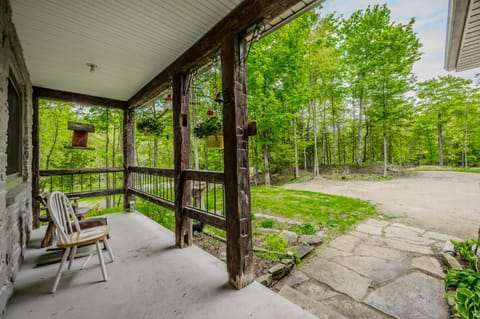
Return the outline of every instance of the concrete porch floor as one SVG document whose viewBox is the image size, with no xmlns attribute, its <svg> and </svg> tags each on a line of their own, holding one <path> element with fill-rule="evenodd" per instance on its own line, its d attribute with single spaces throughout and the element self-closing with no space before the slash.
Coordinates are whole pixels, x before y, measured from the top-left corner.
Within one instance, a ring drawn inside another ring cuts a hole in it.
<svg viewBox="0 0 480 319">
<path fill-rule="evenodd" d="M 141 214 L 137 213 L 120 213 L 107 216 L 111 231 L 111 238 L 110 242 L 116 258 L 114 263 L 109 263 L 109 255 L 105 254 L 109 282 L 103 282 L 97 257 L 92 258 L 87 269 L 79 271 L 84 258 L 76 259 L 71 270 L 64 273 L 56 294 L 49 294 L 59 263 L 33 268 L 47 251 L 38 247 L 46 228 L 34 230 L 26 255 L 24 263 L 17 277 L 14 294 L 7 305 L 7 319 L 50 318 L 182 318 L 299 318 L 312 319 L 316 317 L 256 282 L 239 291 L 233 289 L 227 283 L 226 265 L 196 246 L 180 250 L 174 246 L 174 234 Z"/>
</svg>

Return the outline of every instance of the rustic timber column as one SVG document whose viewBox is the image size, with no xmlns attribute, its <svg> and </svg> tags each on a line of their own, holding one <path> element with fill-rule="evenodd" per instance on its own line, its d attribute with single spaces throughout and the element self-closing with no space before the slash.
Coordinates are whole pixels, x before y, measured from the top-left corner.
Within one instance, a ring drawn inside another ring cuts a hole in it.
<svg viewBox="0 0 480 319">
<path fill-rule="evenodd" d="M 246 69 L 241 60 L 245 50 L 245 40 L 238 35 L 234 34 L 225 36 L 222 45 L 222 81 L 224 102 L 223 107 L 224 139 L 224 163 L 226 206 L 227 242 L 227 267 L 229 275 L 229 281 L 235 288 L 240 289 L 246 286 L 253 281 L 252 262 L 253 257 L 252 240 L 252 230 L 250 210 L 249 160 L 248 153 L 247 114 L 246 87 Z"/>
<path fill-rule="evenodd" d="M 37 196 L 39 195 L 40 180 L 39 171 L 39 98 L 34 91 L 32 100 L 33 112 L 32 135 L 32 211 L 32 228 L 35 229 L 39 227 L 40 204 L 37 200 Z"/>
<path fill-rule="evenodd" d="M 127 190 L 132 186 L 132 179 L 131 174 L 129 168 L 130 167 L 135 165 L 135 109 L 125 109 L 124 112 L 123 148 L 124 168 L 124 210 L 130 209 L 130 202 L 134 200 L 134 196 Z"/>
<path fill-rule="evenodd" d="M 184 170 L 190 168 L 190 155 L 191 151 L 190 138 L 190 114 L 189 109 L 190 95 L 188 86 L 189 78 L 188 73 L 180 73 L 173 76 L 173 117 L 174 139 L 174 167 L 175 171 L 174 175 L 175 183 L 175 225 L 176 245 L 181 248 L 192 245 L 193 241 L 191 219 L 186 216 L 184 212 L 184 208 L 191 200 L 191 182 L 183 180 L 182 175 Z"/>
</svg>

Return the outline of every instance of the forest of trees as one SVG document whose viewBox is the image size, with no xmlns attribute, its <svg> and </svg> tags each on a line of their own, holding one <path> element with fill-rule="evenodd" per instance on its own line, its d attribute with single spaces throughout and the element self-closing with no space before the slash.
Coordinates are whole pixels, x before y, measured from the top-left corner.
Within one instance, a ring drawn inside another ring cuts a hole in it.
<svg viewBox="0 0 480 319">
<path fill-rule="evenodd" d="M 249 119 L 258 122 L 258 134 L 250 139 L 250 165 L 263 174 L 265 184 L 271 184 L 272 174 L 288 171 L 299 177 L 299 170 L 308 170 L 318 174 L 320 166 L 352 166 L 361 167 L 381 162 L 386 175 L 390 165 L 420 165 L 425 164 L 467 166 L 478 166 L 480 153 L 480 93 L 470 80 L 449 75 L 418 82 L 412 70 L 413 64 L 421 58 L 421 45 L 413 29 L 414 20 L 404 24 L 392 21 L 388 7 L 375 5 L 354 13 L 349 17 L 330 15 L 320 18 L 318 11 L 312 11 L 253 44 L 248 56 L 247 66 Z M 103 108 L 46 101 L 40 101 L 40 114 L 40 132 L 40 169 L 95 167 L 122 167 L 122 112 Z M 136 135 L 136 159 L 139 166 L 173 167 L 173 138 L 171 102 L 163 96 L 137 112 L 137 122 L 146 117 L 154 117 L 158 123 L 155 133 L 147 136 L 139 129 Z M 216 61 L 192 79 L 192 128 L 207 117 L 207 111 L 212 109 L 220 119 L 222 104 L 214 101 L 215 94 L 221 90 L 220 64 Z M 223 154 L 221 150 L 207 150 L 201 140 L 192 136 L 192 168 L 222 170 Z M 96 151 L 67 150 L 63 146 L 71 144 L 71 132 L 66 129 L 68 120 L 95 124 L 96 132 L 90 136 L 89 143 Z"/>
</svg>

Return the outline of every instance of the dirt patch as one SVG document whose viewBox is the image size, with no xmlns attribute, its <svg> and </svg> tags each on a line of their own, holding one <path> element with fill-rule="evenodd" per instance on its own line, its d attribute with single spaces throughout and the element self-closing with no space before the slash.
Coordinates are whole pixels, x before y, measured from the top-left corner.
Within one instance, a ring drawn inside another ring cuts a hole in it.
<svg viewBox="0 0 480 319">
<path fill-rule="evenodd" d="M 377 204 L 381 212 L 389 216 L 398 217 L 405 223 L 416 225 L 428 230 L 457 236 L 465 239 L 476 237 L 478 228 L 480 224 L 480 174 L 470 173 L 444 172 L 417 172 L 405 177 L 396 178 L 388 181 L 344 181 L 330 180 L 319 177 L 307 182 L 290 184 L 283 186 L 289 189 L 305 190 L 369 200 Z"/>
<path fill-rule="evenodd" d="M 226 244 L 223 242 L 217 239 L 204 234 L 194 236 L 194 244 L 195 244 L 220 260 L 225 261 L 226 255 Z M 269 260 L 260 258 L 254 255 L 253 260 L 253 266 L 255 277 L 256 278 L 268 273 L 268 271 L 276 262 Z"/>
</svg>

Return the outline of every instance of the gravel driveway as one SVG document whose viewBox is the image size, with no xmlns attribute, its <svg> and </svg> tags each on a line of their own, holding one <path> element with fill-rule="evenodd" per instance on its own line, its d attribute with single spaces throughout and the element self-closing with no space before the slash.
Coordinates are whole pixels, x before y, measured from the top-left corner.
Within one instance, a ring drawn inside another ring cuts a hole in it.
<svg viewBox="0 0 480 319">
<path fill-rule="evenodd" d="M 465 239 L 470 238 L 476 238 L 480 222 L 480 174 L 470 173 L 444 172 L 417 172 L 411 176 L 399 178 L 389 181 L 374 182 L 358 181 L 332 181 L 320 177 L 308 182 L 290 184 L 283 187 L 290 189 L 305 190 L 365 199 L 377 204 L 381 212 L 389 216 L 400 217 L 402 222 L 418 226 L 428 230 L 454 235 Z"/>
</svg>

